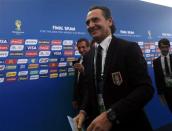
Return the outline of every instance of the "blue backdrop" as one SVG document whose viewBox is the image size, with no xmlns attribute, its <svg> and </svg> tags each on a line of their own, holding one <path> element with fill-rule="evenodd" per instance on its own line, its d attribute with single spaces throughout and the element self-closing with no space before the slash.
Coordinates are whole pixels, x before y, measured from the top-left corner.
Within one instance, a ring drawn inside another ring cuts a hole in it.
<svg viewBox="0 0 172 131">
<path fill-rule="evenodd" d="M 115 35 L 122 38 L 138 42 L 148 63 L 149 71 L 155 87 L 152 65 L 152 60 L 159 55 L 159 51 L 157 48 L 157 42 L 160 38 L 165 37 L 172 41 L 172 17 L 169 16 L 172 12 L 172 9 L 165 7 L 146 3 L 135 0 L 130 1 L 102 0 L 88 0 L 82 1 L 78 0 L 72 1 L 65 0 L 61 1 L 51 0 L 0 0 L 0 85 L 0 130 L 3 131 L 59 131 L 68 131 L 70 128 L 66 116 L 69 115 L 74 116 L 74 112 L 71 105 L 72 94 L 73 74 L 74 72 L 70 62 L 79 55 L 75 47 L 76 40 L 81 37 L 85 37 L 91 39 L 86 30 L 85 22 L 85 18 L 89 7 L 93 5 L 105 5 L 111 8 L 117 30 Z M 172 122 L 172 118 L 171 114 L 166 106 L 161 105 L 156 92 L 154 97 L 151 102 L 147 105 L 145 109 L 148 115 L 150 121 L 154 129 L 156 129 Z"/>
</svg>

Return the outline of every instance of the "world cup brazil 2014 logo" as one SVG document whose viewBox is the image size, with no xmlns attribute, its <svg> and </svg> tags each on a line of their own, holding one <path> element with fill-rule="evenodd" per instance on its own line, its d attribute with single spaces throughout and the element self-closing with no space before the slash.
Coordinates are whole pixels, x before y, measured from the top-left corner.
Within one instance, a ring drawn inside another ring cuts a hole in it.
<svg viewBox="0 0 172 131">
<path fill-rule="evenodd" d="M 16 20 L 15 23 L 16 29 L 17 31 L 21 31 L 21 27 L 22 23 L 21 20 Z"/>
</svg>

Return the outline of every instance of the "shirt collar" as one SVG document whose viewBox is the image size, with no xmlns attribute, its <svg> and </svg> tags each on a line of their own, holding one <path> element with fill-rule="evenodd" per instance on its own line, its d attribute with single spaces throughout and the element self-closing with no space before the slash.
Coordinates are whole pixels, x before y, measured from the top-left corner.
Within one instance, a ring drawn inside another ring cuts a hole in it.
<svg viewBox="0 0 172 131">
<path fill-rule="evenodd" d="M 112 37 L 110 34 L 109 36 L 108 36 L 100 43 L 98 44 L 96 41 L 96 47 L 98 47 L 98 45 L 102 45 L 100 46 L 104 49 L 102 50 L 107 50 L 111 41 Z"/>
<path fill-rule="evenodd" d="M 169 53 L 165 56 L 168 58 L 169 58 Z M 164 58 L 165 57 L 162 53 L 161 56 L 162 57 Z"/>
</svg>

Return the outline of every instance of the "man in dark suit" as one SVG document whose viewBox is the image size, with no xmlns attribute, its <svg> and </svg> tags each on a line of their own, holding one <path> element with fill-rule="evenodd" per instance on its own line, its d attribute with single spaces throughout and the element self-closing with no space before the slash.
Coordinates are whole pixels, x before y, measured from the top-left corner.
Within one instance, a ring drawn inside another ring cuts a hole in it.
<svg viewBox="0 0 172 131">
<path fill-rule="evenodd" d="M 153 60 L 154 73 L 155 77 L 156 84 L 158 95 L 160 96 L 160 100 L 162 104 L 166 105 L 167 104 L 171 112 L 172 112 L 172 80 L 171 76 L 172 66 L 172 56 L 170 53 L 169 55 L 170 44 L 169 40 L 165 38 L 163 38 L 158 42 L 158 46 L 160 50 L 161 54 L 159 57 Z"/>
<path fill-rule="evenodd" d="M 83 61 L 83 56 L 87 54 L 85 53 L 88 53 L 90 49 L 90 44 L 88 40 L 84 38 L 80 38 L 77 42 L 77 47 L 79 52 L 81 56 L 78 60 L 73 63 L 75 70 L 75 77 L 74 86 L 73 99 L 72 104 L 74 109 L 79 109 L 79 106 L 82 100 L 83 93 L 81 92 L 83 92 L 82 89 L 82 83 L 83 79 L 82 81 L 83 77 L 82 77 L 84 70 L 84 66 L 82 65 Z"/>
<path fill-rule="evenodd" d="M 100 6 L 95 6 L 90 9 L 87 15 L 86 21 L 87 29 L 90 34 L 93 38 L 95 42 L 95 47 L 90 50 L 89 54 L 85 58 L 84 64 L 85 68 L 85 94 L 84 100 L 81 106 L 81 109 L 79 113 L 74 119 L 76 122 L 79 129 L 85 121 L 90 120 L 90 122 L 88 125 L 87 131 L 124 131 L 128 130 L 135 131 L 152 131 L 152 129 L 145 114 L 143 110 L 144 106 L 149 102 L 153 95 L 154 91 L 152 87 L 152 83 L 147 71 L 147 65 L 145 60 L 139 47 L 136 43 L 127 41 L 114 37 L 113 34 L 115 30 L 110 10 L 108 8 Z"/>
</svg>

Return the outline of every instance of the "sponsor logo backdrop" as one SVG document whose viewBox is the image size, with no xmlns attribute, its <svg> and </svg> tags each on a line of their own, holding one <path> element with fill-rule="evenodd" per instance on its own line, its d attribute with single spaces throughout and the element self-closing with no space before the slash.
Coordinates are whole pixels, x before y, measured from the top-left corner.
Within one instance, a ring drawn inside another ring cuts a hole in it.
<svg viewBox="0 0 172 131">
<path fill-rule="evenodd" d="M 12 0 L 14 1 L 6 0 L 7 1 L 0 0 L 0 15 L 1 19 L 0 24 L 0 102 L 1 106 L 0 112 L 0 130 L 5 131 L 17 130 L 20 131 L 54 131 L 58 130 L 65 131 L 70 130 L 66 115 L 74 116 L 74 112 L 71 105 L 72 93 L 73 88 L 72 86 L 73 82 L 74 70 L 71 62 L 80 56 L 76 48 L 76 40 L 82 37 L 91 39 L 86 30 L 85 19 L 89 7 L 96 4 L 101 5 L 105 5 L 111 8 L 117 30 L 115 35 L 122 38 L 138 42 L 138 43 L 142 50 L 148 65 L 150 74 L 154 83 L 154 79 L 152 65 L 152 61 L 154 58 L 159 56 L 159 52 L 157 43 L 159 39 L 165 37 L 172 41 L 172 31 L 171 20 L 168 14 L 172 14 L 172 9 L 160 6 L 137 1 L 136 0 L 128 1 L 117 1 L 113 0 L 105 1 L 94 0 L 94 1 L 87 0 L 83 2 L 78 0 L 72 2 L 67 0 L 59 1 L 38 0 L 36 1 L 24 0 L 26 1 Z M 168 109 L 160 104 L 156 92 L 153 100 L 149 103 L 145 109 L 153 127 L 155 129 L 172 122 L 171 114 Z"/>
</svg>

